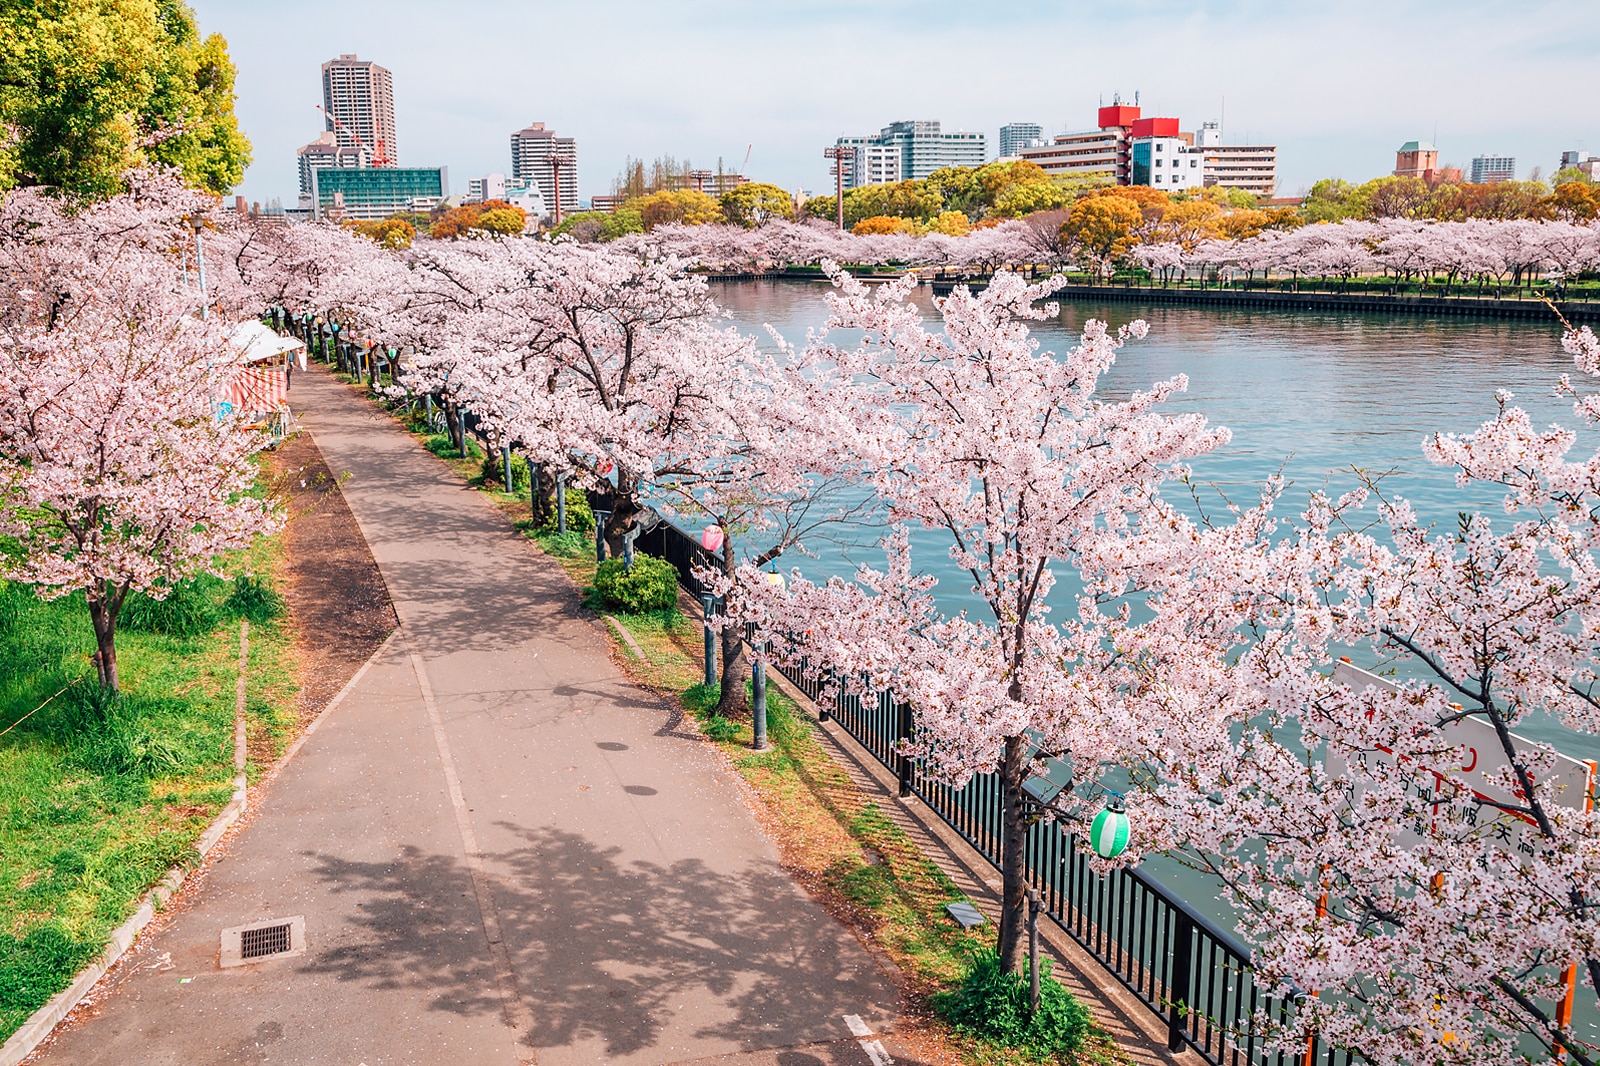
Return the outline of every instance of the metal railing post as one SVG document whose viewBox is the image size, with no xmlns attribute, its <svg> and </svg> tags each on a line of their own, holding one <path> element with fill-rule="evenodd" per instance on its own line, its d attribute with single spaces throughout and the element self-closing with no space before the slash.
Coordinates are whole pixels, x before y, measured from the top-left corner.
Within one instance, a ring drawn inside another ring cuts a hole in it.
<svg viewBox="0 0 1600 1066">
<path fill-rule="evenodd" d="M 556 480 L 557 532 L 559 536 L 567 533 L 566 475 L 563 473 L 558 475 Z M 463 457 L 465 456 L 464 427 L 463 428 Z M 597 537 L 602 526 L 597 522 Z"/>
<path fill-rule="evenodd" d="M 912 757 L 900 750 L 898 754 L 898 778 L 899 782 L 898 795 L 903 799 L 912 795 L 912 783 L 914 767 Z M 909 743 L 912 738 L 914 726 L 910 702 L 901 702 L 898 707 L 898 732 L 897 740 L 902 743 Z"/>
<path fill-rule="evenodd" d="M 510 443 L 502 445 L 502 456 L 505 491 L 509 496 L 514 490 L 514 485 L 511 461 L 512 455 Z"/>
<path fill-rule="evenodd" d="M 764 662 L 758 659 L 752 663 L 753 727 L 752 750 L 764 752 L 767 748 L 767 698 L 766 671 Z"/>
<path fill-rule="evenodd" d="M 1184 1041 L 1188 1003 L 1191 993 L 1192 947 L 1194 925 L 1189 916 L 1181 910 L 1175 910 L 1175 936 L 1171 977 L 1167 990 L 1169 1012 L 1168 1023 L 1168 1051 L 1175 1052 L 1181 1050 Z"/>
<path fill-rule="evenodd" d="M 610 511 L 598 510 L 594 512 L 595 522 L 595 547 L 597 563 L 605 559 L 605 549 L 604 528 L 610 516 Z M 562 490 L 562 486 L 558 479 L 557 489 L 559 494 Z"/>
<path fill-rule="evenodd" d="M 704 627 L 704 664 L 703 683 L 708 690 L 718 685 L 716 636 L 712 626 L 712 617 L 715 605 L 715 596 L 710 593 L 702 593 L 701 600 L 703 609 Z"/>
</svg>

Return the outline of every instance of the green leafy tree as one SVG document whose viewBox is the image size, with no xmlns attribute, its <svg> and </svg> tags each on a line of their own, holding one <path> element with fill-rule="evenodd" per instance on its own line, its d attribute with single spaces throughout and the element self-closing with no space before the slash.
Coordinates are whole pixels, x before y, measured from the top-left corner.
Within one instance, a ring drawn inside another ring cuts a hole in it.
<svg viewBox="0 0 1600 1066">
<path fill-rule="evenodd" d="M 514 206 L 503 206 L 484 211 L 477 219 L 474 228 L 501 235 L 511 235 L 523 233 L 527 217 L 526 212 Z"/>
<path fill-rule="evenodd" d="M 1302 205 L 1302 213 L 1308 222 L 1335 222 L 1358 216 L 1359 205 L 1353 201 L 1355 187 L 1342 179 L 1330 178 L 1315 182 Z"/>
<path fill-rule="evenodd" d="M 630 233 L 643 233 L 645 228 L 639 212 L 631 208 L 624 207 L 610 213 L 598 212 L 580 212 L 565 216 L 561 225 L 552 230 L 552 236 L 569 236 L 582 243 L 608 242 Z"/>
<path fill-rule="evenodd" d="M 727 222 L 752 228 L 772 218 L 789 219 L 793 214 L 793 197 L 778 186 L 762 183 L 745 183 L 721 195 L 719 202 L 722 212 Z"/>
<path fill-rule="evenodd" d="M 250 145 L 239 130 L 233 109 L 235 72 L 222 36 L 200 37 L 191 11 L 178 0 L 13 0 L 0 6 L 0 121 L 11 133 L 0 153 L 0 188 L 17 184 L 54 186 L 78 196 L 105 197 L 119 190 L 123 172 L 143 161 L 177 166 L 191 184 L 221 194 L 237 184 L 250 157 Z"/>
</svg>

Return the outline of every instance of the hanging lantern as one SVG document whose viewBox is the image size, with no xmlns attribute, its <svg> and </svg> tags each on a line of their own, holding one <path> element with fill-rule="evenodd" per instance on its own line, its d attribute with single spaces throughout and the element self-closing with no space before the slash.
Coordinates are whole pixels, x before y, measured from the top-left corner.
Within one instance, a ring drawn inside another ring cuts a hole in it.
<svg viewBox="0 0 1600 1066">
<path fill-rule="evenodd" d="M 1126 850 L 1129 837 L 1129 820 L 1119 801 L 1113 800 L 1108 806 L 1096 815 L 1091 824 L 1090 839 L 1095 853 L 1102 858 L 1114 859 Z"/>
<path fill-rule="evenodd" d="M 598 474 L 602 477 L 609 476 L 615 468 L 614 464 L 611 460 L 607 459 L 601 461 L 597 467 Z"/>
<path fill-rule="evenodd" d="M 713 524 L 706 527 L 701 534 L 701 543 L 703 548 L 710 552 L 717 552 L 721 548 L 724 538 L 724 532 L 719 525 Z"/>
<path fill-rule="evenodd" d="M 779 590 L 785 589 L 785 580 L 782 574 L 775 571 L 771 571 L 764 575 L 765 579 L 769 585 Z"/>
</svg>

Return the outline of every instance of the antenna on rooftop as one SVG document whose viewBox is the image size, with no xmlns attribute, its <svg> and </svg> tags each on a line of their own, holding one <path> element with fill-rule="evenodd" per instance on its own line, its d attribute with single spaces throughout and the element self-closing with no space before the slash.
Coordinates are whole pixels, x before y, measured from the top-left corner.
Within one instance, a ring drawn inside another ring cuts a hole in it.
<svg viewBox="0 0 1600 1066">
<path fill-rule="evenodd" d="M 1136 90 L 1135 97 L 1134 106 L 1138 107 L 1140 104 L 1140 92 Z"/>
</svg>

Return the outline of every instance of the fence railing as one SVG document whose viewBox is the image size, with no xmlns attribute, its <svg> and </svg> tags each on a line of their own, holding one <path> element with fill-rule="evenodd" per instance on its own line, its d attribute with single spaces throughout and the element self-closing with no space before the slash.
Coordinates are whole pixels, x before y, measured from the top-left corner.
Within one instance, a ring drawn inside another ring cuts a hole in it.
<svg viewBox="0 0 1600 1066">
<path fill-rule="evenodd" d="M 1051 918 L 1163 1021 L 1171 1051 L 1191 1048 L 1216 1066 L 1347 1066 L 1357 1059 L 1350 1052 L 1314 1043 L 1293 1053 L 1266 1050 L 1256 1025 L 1257 1015 L 1286 1022 L 1294 1008 L 1292 997 L 1273 996 L 1255 982 L 1249 947 L 1200 913 L 1149 872 L 1136 868 L 1097 875 L 1073 833 L 1057 822 L 1033 823 L 1027 837 L 1027 870 Z M 1001 853 L 1002 781 L 997 773 L 975 775 L 962 790 L 934 778 L 921 763 L 900 754 L 900 742 L 912 736 L 911 709 L 881 692 L 873 699 L 840 692 L 819 707 L 900 780 L 902 794 L 916 795 L 987 860 L 998 867 Z M 668 561 L 677 569 L 682 586 L 697 598 L 705 590 L 693 571 L 712 562 L 709 554 L 685 531 L 665 520 L 639 538 L 635 549 Z M 799 669 L 773 666 L 815 701 L 823 690 L 822 677 L 803 662 Z"/>
</svg>

